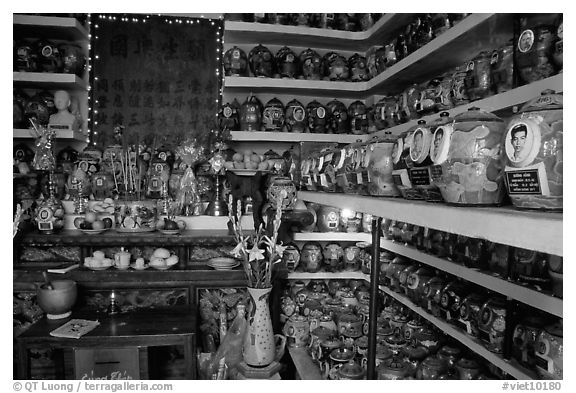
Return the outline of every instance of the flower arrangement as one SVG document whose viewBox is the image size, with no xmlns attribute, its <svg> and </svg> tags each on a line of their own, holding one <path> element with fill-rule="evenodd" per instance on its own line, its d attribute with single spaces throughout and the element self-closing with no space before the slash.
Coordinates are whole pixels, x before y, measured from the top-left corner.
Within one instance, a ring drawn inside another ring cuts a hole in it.
<svg viewBox="0 0 576 393">
<path fill-rule="evenodd" d="M 228 200 L 229 219 L 231 223 L 234 236 L 237 244 L 232 253 L 236 258 L 240 258 L 248 281 L 248 287 L 255 288 L 272 288 L 272 273 L 275 265 L 281 261 L 282 255 L 286 247 L 281 244 L 277 244 L 278 230 L 281 224 L 282 208 L 281 200 L 283 196 L 279 195 L 274 218 L 272 222 L 272 235 L 268 236 L 262 223 L 254 234 L 245 235 L 241 223 L 242 212 L 241 205 L 241 201 L 237 200 L 236 213 L 234 216 L 233 201 L 231 194 Z"/>
</svg>

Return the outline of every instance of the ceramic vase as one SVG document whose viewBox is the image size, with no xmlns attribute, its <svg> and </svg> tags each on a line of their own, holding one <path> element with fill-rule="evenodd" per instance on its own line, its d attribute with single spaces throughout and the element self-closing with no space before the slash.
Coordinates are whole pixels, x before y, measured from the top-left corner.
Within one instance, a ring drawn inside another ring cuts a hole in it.
<svg viewBox="0 0 576 393">
<path fill-rule="evenodd" d="M 243 344 L 243 361 L 250 366 L 257 367 L 261 367 L 269 365 L 275 359 L 275 345 L 268 300 L 272 288 L 247 288 L 252 306 L 252 310 L 248 318 L 248 326 Z"/>
</svg>

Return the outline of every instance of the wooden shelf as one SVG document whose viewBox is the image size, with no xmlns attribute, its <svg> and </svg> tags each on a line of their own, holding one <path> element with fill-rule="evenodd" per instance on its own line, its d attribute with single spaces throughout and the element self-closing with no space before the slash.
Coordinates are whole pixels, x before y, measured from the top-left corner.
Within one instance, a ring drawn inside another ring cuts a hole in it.
<svg viewBox="0 0 576 393">
<path fill-rule="evenodd" d="M 496 112 L 508 109 L 522 104 L 535 97 L 539 96 L 542 91 L 549 89 L 559 92 L 563 92 L 563 74 L 559 74 L 554 76 L 498 94 L 454 108 L 447 110 L 452 117 L 473 107 L 477 107 L 490 112 Z M 440 115 L 436 113 L 417 119 L 410 120 L 409 122 L 376 132 L 372 135 L 390 135 L 388 134 L 398 135 L 402 132 L 416 125 L 418 121 L 424 120 L 428 123 L 438 118 Z"/>
<path fill-rule="evenodd" d="M 266 132 L 244 131 L 231 131 L 232 141 L 239 142 L 249 141 L 254 142 L 285 142 L 289 143 L 308 142 L 328 142 L 346 144 L 354 143 L 360 141 L 364 141 L 368 139 L 369 135 L 335 134 L 294 133 L 286 132 Z"/>
<path fill-rule="evenodd" d="M 368 82 L 357 82 L 335 81 L 295 79 L 265 78 L 249 77 L 226 76 L 224 82 L 224 87 L 227 92 L 251 92 L 255 94 L 264 93 L 277 93 L 300 95 L 307 95 L 317 97 L 346 98 L 360 98 L 365 96 L 366 88 Z"/>
<path fill-rule="evenodd" d="M 309 354 L 305 348 L 296 348 L 288 347 L 288 351 L 291 357 L 296 369 L 297 373 L 301 380 L 320 380 L 324 379 L 321 374 L 318 364 L 314 362 Z"/>
<path fill-rule="evenodd" d="M 72 140 L 82 142 L 86 142 L 87 136 L 81 132 L 77 131 L 67 130 L 57 130 L 55 138 L 58 140 Z M 35 138 L 32 134 L 30 129 L 13 129 L 13 138 L 24 139 L 33 139 Z"/>
<path fill-rule="evenodd" d="M 24 87 L 52 89 L 83 90 L 88 90 L 88 84 L 86 81 L 74 74 L 52 73 L 26 72 L 13 72 L 13 83 L 19 86 Z"/>
<path fill-rule="evenodd" d="M 287 278 L 291 280 L 318 280 L 347 279 L 364 280 L 369 282 L 370 276 L 358 271 L 329 272 L 320 271 L 315 273 L 303 272 L 296 272 L 288 273 Z"/>
<path fill-rule="evenodd" d="M 476 13 L 468 16 L 453 27 L 375 77 L 366 83 L 366 89 L 373 93 L 397 93 L 413 83 L 420 83 L 449 70 L 454 67 L 461 65 L 470 60 L 483 50 L 492 50 L 507 42 L 513 35 L 512 14 L 500 13 Z"/>
<path fill-rule="evenodd" d="M 455 327 L 447 322 L 436 317 L 426 311 L 402 295 L 395 292 L 384 286 L 379 286 L 380 290 L 394 298 L 411 309 L 418 314 L 432 323 L 438 328 L 455 339 L 505 372 L 517 379 L 523 380 L 530 379 L 539 379 L 535 373 L 521 366 L 514 361 L 507 361 L 497 354 L 489 351 L 483 345 L 480 340 L 470 336 L 463 331 Z"/>
<path fill-rule="evenodd" d="M 23 15 L 13 14 L 13 21 L 14 36 L 21 38 L 31 38 L 50 37 L 50 39 L 60 39 L 73 41 L 88 40 L 89 36 L 88 30 L 75 18 L 67 17 L 42 16 L 30 15 Z"/>
<path fill-rule="evenodd" d="M 563 300 L 502 279 L 480 271 L 468 268 L 462 265 L 424 253 L 414 248 L 407 246 L 385 239 L 381 239 L 380 246 L 385 249 L 415 260 L 454 275 L 511 298 L 562 318 L 563 316 Z"/>
<path fill-rule="evenodd" d="M 410 223 L 452 233 L 460 234 L 465 236 L 489 240 L 495 242 L 561 256 L 563 255 L 563 213 L 556 213 L 525 211 L 516 210 L 511 207 L 462 207 L 393 198 L 382 198 L 344 194 L 300 191 L 297 198 L 307 201 L 342 208 L 346 208 L 377 216 Z"/>
<path fill-rule="evenodd" d="M 337 232 L 303 232 L 301 233 L 294 233 L 294 241 L 338 241 L 361 242 L 366 242 L 371 243 L 372 239 L 372 233 L 365 233 L 361 232 L 357 233 Z"/>
<path fill-rule="evenodd" d="M 324 48 L 334 50 L 354 51 L 363 53 L 373 45 L 381 45 L 394 31 L 410 22 L 413 14 L 398 14 L 390 13 L 382 16 L 370 29 L 360 32 L 353 32 L 307 27 L 257 23 L 230 21 L 225 22 L 224 42 L 234 44 L 286 45 L 298 47 Z"/>
</svg>

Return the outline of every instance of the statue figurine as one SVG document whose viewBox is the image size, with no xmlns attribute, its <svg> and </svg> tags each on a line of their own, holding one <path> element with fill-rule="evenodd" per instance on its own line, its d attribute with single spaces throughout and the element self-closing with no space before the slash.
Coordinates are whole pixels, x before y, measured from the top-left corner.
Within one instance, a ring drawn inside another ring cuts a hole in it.
<svg viewBox="0 0 576 393">
<path fill-rule="evenodd" d="M 50 115 L 48 126 L 55 130 L 70 130 L 77 131 L 79 128 L 78 118 L 70 112 L 69 108 L 71 104 L 71 101 L 69 93 L 63 90 L 59 90 L 54 93 L 54 104 L 57 110 L 57 113 Z"/>
</svg>

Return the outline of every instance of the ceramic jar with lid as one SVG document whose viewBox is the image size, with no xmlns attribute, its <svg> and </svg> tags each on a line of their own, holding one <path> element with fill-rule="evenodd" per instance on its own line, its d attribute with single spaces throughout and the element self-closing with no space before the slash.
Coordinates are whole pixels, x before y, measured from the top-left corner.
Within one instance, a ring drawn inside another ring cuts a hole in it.
<svg viewBox="0 0 576 393">
<path fill-rule="evenodd" d="M 563 379 L 563 322 L 561 319 L 558 323 L 547 327 L 539 334 L 536 345 L 536 369 L 541 378 L 546 379 Z"/>
<path fill-rule="evenodd" d="M 401 272 L 412 263 L 402 257 L 398 256 L 392 260 L 388 267 L 386 275 L 389 279 L 390 283 L 390 288 L 397 292 L 401 292 L 400 284 L 400 280 L 399 282 Z"/>
<path fill-rule="evenodd" d="M 350 74 L 347 59 L 343 56 L 335 52 L 329 52 L 324 55 L 323 59 L 324 67 L 324 79 L 334 81 L 344 81 L 348 80 Z"/>
<path fill-rule="evenodd" d="M 248 55 L 248 60 L 250 69 L 254 77 L 273 77 L 274 71 L 274 57 L 272 53 L 269 49 L 259 44 L 250 51 Z"/>
<path fill-rule="evenodd" d="M 294 78 L 298 75 L 299 65 L 298 58 L 292 50 L 286 46 L 284 46 L 277 52 L 275 56 L 275 60 L 277 72 L 279 77 L 284 78 Z"/>
<path fill-rule="evenodd" d="M 350 78 L 352 82 L 366 81 L 370 79 L 370 78 L 367 66 L 367 62 L 365 57 L 356 53 L 348 59 L 348 66 L 350 70 Z"/>
<path fill-rule="evenodd" d="M 520 320 L 514 328 L 512 342 L 513 340 L 512 356 L 522 364 L 531 367 L 536 366 L 536 360 L 535 356 L 537 339 L 547 323 L 547 319 L 542 315 L 537 314 L 533 315 L 526 315 Z"/>
<path fill-rule="evenodd" d="M 409 157 L 412 163 L 412 168 L 409 169 L 409 175 L 412 186 L 416 192 L 420 194 L 420 199 L 425 199 L 431 202 L 442 201 L 441 196 L 436 186 L 432 184 L 429 167 L 433 163 L 430 157 L 431 149 L 433 145 L 433 127 L 436 123 L 441 124 L 445 124 L 445 119 L 449 117 L 446 114 L 443 118 L 439 119 L 433 123 L 432 127 L 427 127 L 425 120 L 420 120 L 413 132 L 412 142 L 409 148 Z M 413 194 L 407 191 L 407 196 Z M 409 199 L 417 199 L 415 196 Z"/>
<path fill-rule="evenodd" d="M 423 307 L 427 307 L 427 301 L 424 290 L 425 289 L 424 284 L 430 280 L 435 275 L 432 269 L 424 267 L 420 267 L 409 275 L 406 283 L 409 290 L 409 295 L 413 302 Z"/>
<path fill-rule="evenodd" d="M 442 288 L 440 305 L 442 310 L 441 314 L 448 322 L 453 322 L 459 318 L 459 310 L 462 302 L 469 292 L 468 287 L 464 282 L 457 280 L 449 282 L 443 289 Z"/>
<path fill-rule="evenodd" d="M 323 66 L 323 60 L 321 56 L 315 51 L 309 48 L 300 53 L 299 58 L 299 63 L 301 68 L 301 72 L 302 78 L 309 80 L 319 80 L 322 78 Z"/>
<path fill-rule="evenodd" d="M 318 361 L 321 354 L 320 347 L 320 342 L 333 336 L 333 332 L 323 327 L 318 326 L 312 329 L 313 321 L 310 324 L 311 327 L 310 332 L 310 338 L 309 343 L 307 349 L 312 359 Z"/>
<path fill-rule="evenodd" d="M 428 350 L 424 347 L 420 345 L 412 344 L 407 346 L 402 349 L 402 354 L 406 360 L 407 363 L 411 366 L 412 370 L 411 374 L 415 374 L 422 361 L 429 355 Z"/>
<path fill-rule="evenodd" d="M 297 100 L 293 99 L 285 105 L 285 120 L 286 128 L 289 132 L 300 133 L 308 131 L 308 127 L 306 115 L 306 111 L 303 105 Z"/>
<path fill-rule="evenodd" d="M 308 122 L 308 127 L 311 133 L 326 133 L 328 124 L 328 113 L 326 108 L 322 104 L 315 100 L 313 100 L 306 106 L 306 110 Z"/>
<path fill-rule="evenodd" d="M 478 324 L 478 320 L 481 309 L 486 300 L 486 296 L 480 293 L 472 292 L 465 297 L 460 305 L 458 322 L 463 329 L 465 329 L 468 334 L 475 337 L 479 335 Z"/>
<path fill-rule="evenodd" d="M 412 119 L 416 119 L 418 116 L 417 110 L 419 101 L 421 96 L 421 88 L 416 84 L 414 84 L 405 89 L 400 96 L 399 104 L 400 108 L 400 113 L 401 123 L 407 122 Z"/>
<path fill-rule="evenodd" d="M 492 91 L 495 93 L 500 93 L 511 90 L 514 86 L 514 67 L 513 63 L 514 47 L 512 43 L 510 43 L 499 48 L 493 51 L 490 59 L 491 67 Z"/>
<path fill-rule="evenodd" d="M 340 228 L 344 230 L 345 232 L 350 233 L 355 233 L 359 232 L 361 228 L 362 218 L 362 213 L 348 209 L 342 209 L 340 213 Z"/>
<path fill-rule="evenodd" d="M 333 361 L 330 359 L 330 355 L 334 350 L 342 348 L 342 342 L 338 338 L 333 336 L 328 336 L 330 337 L 319 339 L 318 354 L 317 358 L 323 378 L 328 379 L 330 368 Z"/>
<path fill-rule="evenodd" d="M 386 346 L 391 350 L 394 355 L 398 355 L 402 353 L 404 348 L 406 348 L 407 344 L 407 342 L 404 338 L 400 333 L 397 332 L 392 335 L 386 337 L 385 342 Z"/>
<path fill-rule="evenodd" d="M 75 44 L 69 43 L 63 43 L 58 45 L 58 49 L 60 53 L 62 61 L 62 72 L 65 73 L 79 75 L 81 78 L 84 71 L 86 63 L 86 56 L 84 55 L 81 47 Z"/>
<path fill-rule="evenodd" d="M 461 356 L 461 349 L 455 346 L 451 345 L 443 345 L 437 353 L 437 356 L 444 359 L 448 362 L 448 367 L 454 367 L 457 362 Z"/>
<path fill-rule="evenodd" d="M 563 20 L 561 19 L 556 31 L 558 39 L 554 45 L 553 58 L 556 65 L 560 74 L 563 70 Z"/>
<path fill-rule="evenodd" d="M 480 337 L 484 342 L 485 347 L 492 352 L 498 353 L 502 353 L 504 349 L 504 338 L 506 326 L 506 300 L 500 297 L 494 296 L 485 302 L 481 309 L 480 308 L 478 323 Z"/>
<path fill-rule="evenodd" d="M 409 169 L 413 167 L 413 163 L 410 159 L 410 146 L 412 145 L 413 137 L 413 131 L 415 130 L 416 126 L 409 130 L 400 134 L 398 138 L 395 142 L 392 149 L 392 163 L 393 167 L 392 176 L 395 185 L 404 198 L 409 199 L 422 199 L 419 193 L 413 187 L 409 175 Z"/>
<path fill-rule="evenodd" d="M 475 101 L 486 97 L 491 94 L 492 81 L 491 78 L 491 54 L 487 51 L 482 51 L 473 59 L 467 64 L 466 76 L 464 81 L 467 94 L 471 101 Z"/>
<path fill-rule="evenodd" d="M 443 135 L 438 155 L 433 162 L 437 165 L 441 165 L 442 173 L 434 178 L 434 182 L 440 190 L 443 198 L 447 203 L 458 205 L 475 206 L 498 205 L 502 203 L 504 196 L 504 179 L 503 162 L 500 152 L 504 129 L 504 125 L 502 119 L 490 113 L 475 108 L 471 108 L 466 112 L 456 115 L 452 125 L 447 124 L 436 128 L 435 134 L 442 131 Z"/>
<path fill-rule="evenodd" d="M 438 276 L 434 276 L 424 283 L 423 291 L 424 293 L 424 300 L 426 303 L 425 309 L 426 309 L 436 316 L 439 316 L 439 310 L 441 299 L 441 292 L 444 287 L 447 283 L 442 277 Z"/>
<path fill-rule="evenodd" d="M 377 380 L 400 380 L 405 379 L 410 376 L 412 370 L 410 366 L 399 357 L 395 357 L 384 361 L 378 366 L 377 371 Z"/>
<path fill-rule="evenodd" d="M 552 291 L 554 296 L 561 298 L 563 298 L 563 257 L 555 255 L 550 254 L 548 257 L 548 264 L 549 268 L 548 272 L 552 281 Z"/>
<path fill-rule="evenodd" d="M 323 205 L 322 205 L 317 213 L 317 218 L 318 220 L 317 225 L 319 232 L 338 232 L 340 228 L 339 229 L 340 217 L 340 210 L 339 208 Z"/>
<path fill-rule="evenodd" d="M 553 26 L 553 15 L 531 14 L 520 19 L 520 28 L 515 47 L 515 58 L 520 78 L 525 83 L 531 83 L 538 80 L 546 78 L 554 74 L 555 68 L 553 61 L 553 57 L 554 45 L 557 39 L 556 34 L 556 30 Z"/>
<path fill-rule="evenodd" d="M 478 378 L 482 373 L 482 369 L 479 363 L 475 360 L 471 358 L 463 357 L 457 361 L 455 365 L 455 369 L 457 370 L 459 379 L 462 380 L 474 380 Z"/>
<path fill-rule="evenodd" d="M 333 272 L 340 271 L 342 267 L 342 261 L 344 253 L 342 246 L 340 244 L 332 242 L 325 245 L 323 251 L 323 263 L 325 266 L 326 270 Z"/>
<path fill-rule="evenodd" d="M 339 348 L 332 350 L 329 356 L 328 365 L 327 369 L 328 369 L 327 375 L 329 380 L 334 380 L 338 379 L 338 372 L 340 368 L 351 360 L 353 360 L 354 354 L 354 350 L 349 348 L 343 347 L 345 348 Z"/>
<path fill-rule="evenodd" d="M 424 327 L 414 332 L 413 337 L 413 341 L 417 344 L 422 346 L 426 348 L 431 355 L 437 352 L 441 344 L 440 337 L 438 333 L 430 328 Z"/>
<path fill-rule="evenodd" d="M 365 104 L 358 100 L 353 102 L 352 102 L 348 108 L 347 112 L 350 119 L 350 127 L 352 134 L 359 135 L 368 133 L 368 129 L 367 108 Z"/>
<path fill-rule="evenodd" d="M 359 270 L 360 266 L 360 248 L 355 245 L 350 245 L 344 248 L 343 260 L 343 264 L 344 270 L 349 271 L 355 271 Z"/>
<path fill-rule="evenodd" d="M 515 248 L 512 255 L 512 259 L 511 278 L 540 291 L 550 289 L 551 285 L 551 280 L 549 275 L 548 262 L 548 255 L 536 251 L 519 248 Z"/>
<path fill-rule="evenodd" d="M 296 192 L 297 190 L 295 185 L 291 178 L 283 176 L 274 176 L 270 179 L 270 183 L 267 189 L 266 196 L 268 201 L 274 210 L 279 202 L 282 210 L 291 210 L 295 206 L 296 200 Z"/>
<path fill-rule="evenodd" d="M 243 103 L 240 108 L 240 126 L 242 130 L 247 131 L 260 131 L 262 120 L 262 105 L 256 96 L 250 95 Z"/>
<path fill-rule="evenodd" d="M 59 72 L 62 66 L 62 61 L 61 54 L 56 45 L 52 41 L 41 39 L 35 42 L 33 47 L 36 52 L 36 59 L 38 66 L 38 70 L 41 72 L 48 72 L 52 73 Z"/>
<path fill-rule="evenodd" d="M 412 291 L 408 286 L 407 281 L 408 283 L 408 277 L 414 272 L 419 269 L 419 265 L 415 263 L 412 263 L 400 272 L 399 277 L 399 285 L 401 288 L 401 292 L 409 296 L 411 295 Z"/>
<path fill-rule="evenodd" d="M 313 273 L 319 271 L 322 265 L 323 258 L 322 255 L 322 249 L 320 243 L 316 242 L 308 242 L 303 245 L 301 252 L 301 258 L 300 260 L 304 270 Z"/>
<path fill-rule="evenodd" d="M 283 328 L 283 332 L 287 339 L 287 344 L 289 347 L 296 348 L 307 347 L 310 337 L 309 324 L 308 319 L 304 316 L 295 314 L 291 316 L 285 324 Z"/>
<path fill-rule="evenodd" d="M 342 336 L 355 339 L 363 335 L 363 325 L 362 318 L 352 313 L 347 313 L 339 316 L 337 321 L 338 333 Z M 354 296 L 352 293 L 352 297 L 356 300 Z"/>
<path fill-rule="evenodd" d="M 225 73 L 226 76 L 248 76 L 248 59 L 245 52 L 241 49 L 235 46 L 226 51 L 224 55 L 223 61 Z"/>
<path fill-rule="evenodd" d="M 431 380 L 444 379 L 448 372 L 449 366 L 447 360 L 438 356 L 432 355 L 424 359 L 417 370 L 416 375 L 416 379 L 423 380 Z"/>
<path fill-rule="evenodd" d="M 463 64 L 455 68 L 452 74 L 452 80 L 451 93 L 452 101 L 455 107 L 463 105 L 470 101 L 465 87 L 465 80 L 467 73 L 467 64 Z"/>
<path fill-rule="evenodd" d="M 513 118 L 508 125 L 503 142 L 506 164 L 505 168 L 507 191 L 515 207 L 519 208 L 561 211 L 563 206 L 563 96 L 547 89 L 542 94 L 525 104 L 518 115 Z"/>
<path fill-rule="evenodd" d="M 414 333 L 424 327 L 423 326 L 423 325 L 419 319 L 411 319 L 405 325 L 403 330 L 403 334 L 408 343 L 410 343 L 414 342 Z"/>
<path fill-rule="evenodd" d="M 284 107 L 281 101 L 276 98 L 274 98 L 267 102 L 267 103 L 264 107 L 262 118 L 265 131 L 280 132 L 282 131 L 284 124 Z"/>
<path fill-rule="evenodd" d="M 337 134 L 344 134 L 348 133 L 350 129 L 349 120 L 347 109 L 345 105 L 340 101 L 334 99 L 327 104 L 329 122 L 330 126 L 330 132 Z"/>
<path fill-rule="evenodd" d="M 235 98 L 232 104 L 227 103 L 221 107 L 218 113 L 218 125 L 220 130 L 238 131 L 240 128 L 239 111 L 240 105 Z"/>
<path fill-rule="evenodd" d="M 293 243 L 289 243 L 284 250 L 282 256 L 282 260 L 286 265 L 287 270 L 290 272 L 294 272 L 298 268 L 300 261 L 300 251 L 298 247 Z"/>
<path fill-rule="evenodd" d="M 352 359 L 345 364 L 340 367 L 337 373 L 336 379 L 341 380 L 360 380 L 365 379 L 365 371 L 363 367 Z"/>
</svg>

